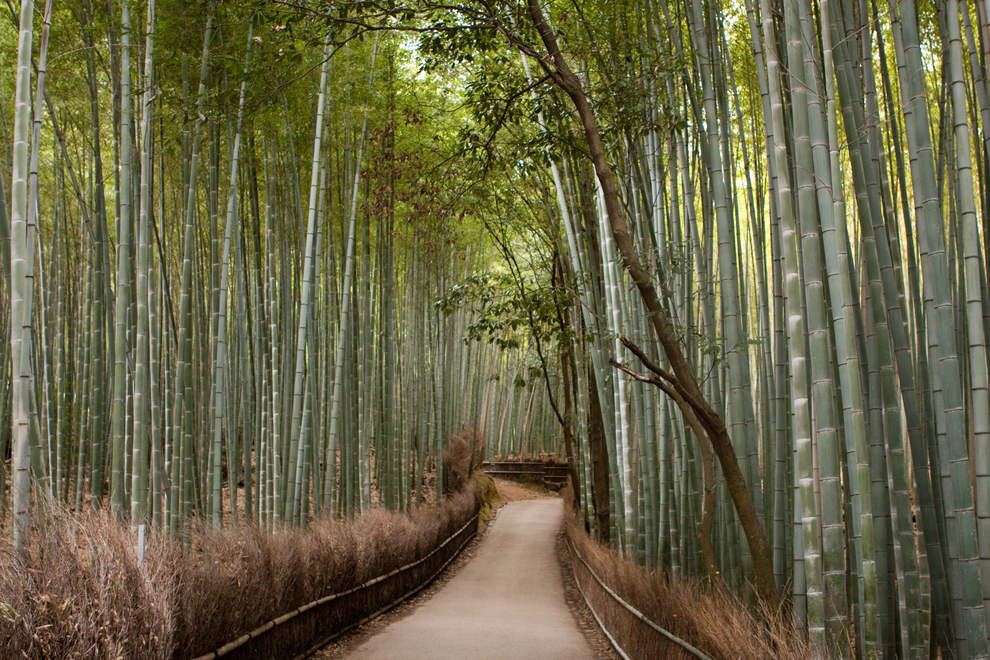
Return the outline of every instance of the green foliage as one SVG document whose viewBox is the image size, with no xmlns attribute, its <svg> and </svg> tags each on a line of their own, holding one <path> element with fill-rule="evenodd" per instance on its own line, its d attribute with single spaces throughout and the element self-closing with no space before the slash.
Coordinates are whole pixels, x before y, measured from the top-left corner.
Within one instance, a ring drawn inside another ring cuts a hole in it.
<svg viewBox="0 0 990 660">
<path fill-rule="evenodd" d="M 474 321 L 468 326 L 468 336 L 464 339 L 493 343 L 504 349 L 513 349 L 521 347 L 529 336 L 545 343 L 569 340 L 570 331 L 560 329 L 558 318 L 559 307 L 569 305 L 570 293 L 560 289 L 538 285 L 534 280 L 519 281 L 512 275 L 504 273 L 473 274 L 462 283 L 451 287 L 444 296 L 434 304 L 439 310 L 448 315 L 461 308 L 468 308 Z"/>
<path fill-rule="evenodd" d="M 418 49 L 423 59 L 423 70 L 430 73 L 456 69 L 458 65 L 471 64 L 487 55 L 497 58 L 505 58 L 506 49 L 500 36 L 491 24 L 482 23 L 466 29 L 465 21 L 468 17 L 458 11 L 446 10 L 427 13 L 423 18 L 426 27 L 419 39 Z"/>
</svg>

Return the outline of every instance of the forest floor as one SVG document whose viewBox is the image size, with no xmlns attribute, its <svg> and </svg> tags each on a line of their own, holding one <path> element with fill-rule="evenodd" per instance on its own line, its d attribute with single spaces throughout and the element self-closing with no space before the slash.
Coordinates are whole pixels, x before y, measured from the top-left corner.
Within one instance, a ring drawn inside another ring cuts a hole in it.
<svg viewBox="0 0 990 660">
<path fill-rule="evenodd" d="M 317 660 L 340 659 L 367 660 L 375 658 L 404 659 L 560 658 L 570 660 L 612 660 L 615 656 L 577 591 L 569 568 L 561 560 L 563 549 L 561 529 L 562 503 L 558 495 L 544 488 L 497 479 L 496 483 L 503 505 L 481 533 L 439 579 L 414 598 L 314 655 Z"/>
</svg>

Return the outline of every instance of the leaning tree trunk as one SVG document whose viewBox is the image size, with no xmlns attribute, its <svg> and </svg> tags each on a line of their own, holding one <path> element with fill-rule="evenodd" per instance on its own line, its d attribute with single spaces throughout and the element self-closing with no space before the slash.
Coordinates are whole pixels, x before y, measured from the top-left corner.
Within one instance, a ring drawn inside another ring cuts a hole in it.
<svg viewBox="0 0 990 660">
<path fill-rule="evenodd" d="M 615 182 L 598 129 L 596 120 L 578 78 L 564 59 L 552 30 L 544 18 L 538 0 L 528 0 L 530 16 L 548 52 L 548 57 L 538 59 L 541 65 L 571 99 L 576 108 L 585 133 L 593 163 L 601 185 L 612 234 L 625 266 L 639 291 L 655 332 L 672 366 L 673 374 L 664 374 L 695 411 L 699 421 L 708 433 L 720 462 L 729 492 L 747 538 L 753 558 L 756 593 L 772 611 L 776 611 L 780 601 L 774 576 L 769 544 L 762 527 L 724 422 L 704 398 L 664 311 L 649 274 L 643 269 L 628 230 Z"/>
</svg>

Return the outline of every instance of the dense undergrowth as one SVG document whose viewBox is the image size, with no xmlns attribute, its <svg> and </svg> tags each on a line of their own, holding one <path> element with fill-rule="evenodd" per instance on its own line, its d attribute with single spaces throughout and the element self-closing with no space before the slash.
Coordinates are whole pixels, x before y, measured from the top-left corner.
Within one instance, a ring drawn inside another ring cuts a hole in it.
<svg viewBox="0 0 990 660">
<path fill-rule="evenodd" d="M 131 660 L 193 657 L 217 647 L 275 617 L 328 594 L 340 592 L 423 557 L 473 517 L 481 502 L 478 489 L 470 485 L 445 499 L 443 508 L 422 507 L 411 515 L 375 509 L 353 520 L 317 520 L 307 529 L 281 529 L 274 536 L 250 526 L 219 530 L 204 527 L 194 532 L 189 549 L 158 535 L 150 538 L 140 567 L 132 531 L 104 510 L 75 515 L 57 506 L 38 518 L 45 524 L 35 529 L 25 555 L 16 553 L 5 535 L 0 550 L 0 658 L 126 658 Z"/>
<path fill-rule="evenodd" d="M 764 610 L 755 613 L 737 594 L 722 586 L 714 587 L 693 578 L 681 576 L 675 578 L 645 569 L 629 559 L 622 559 L 613 551 L 593 541 L 585 532 L 573 511 L 569 509 L 566 515 L 566 536 L 603 582 L 648 619 L 717 660 L 762 660 L 769 658 L 784 660 L 805 660 L 819 656 L 787 617 Z M 600 587 L 580 561 L 571 554 L 571 565 L 591 606 L 609 633 L 631 659 L 662 658 L 666 660 L 695 659 L 694 655 L 649 627 L 631 614 Z"/>
</svg>

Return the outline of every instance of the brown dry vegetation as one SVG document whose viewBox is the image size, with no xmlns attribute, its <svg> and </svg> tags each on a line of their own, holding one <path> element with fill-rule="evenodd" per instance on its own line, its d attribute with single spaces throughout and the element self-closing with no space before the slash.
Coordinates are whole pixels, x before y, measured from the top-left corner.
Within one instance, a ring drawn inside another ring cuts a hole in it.
<svg viewBox="0 0 990 660">
<path fill-rule="evenodd" d="M 483 464 L 487 442 L 485 434 L 472 428 L 465 427 L 458 433 L 451 436 L 447 447 L 443 453 L 443 462 L 448 471 L 448 479 L 445 490 L 456 492 L 466 484 L 474 469 Z"/>
<path fill-rule="evenodd" d="M 190 551 L 157 535 L 148 540 L 144 565 L 139 567 L 133 532 L 102 510 L 76 516 L 55 507 L 44 517 L 45 525 L 34 531 L 27 554 L 17 555 L 6 536 L 0 544 L 0 658 L 190 658 L 215 648 L 290 610 L 329 594 L 343 591 L 425 556 L 471 518 L 479 508 L 478 490 L 470 487 L 445 499 L 444 508 L 423 507 L 411 516 L 376 510 L 351 521 L 316 521 L 309 530 L 283 529 L 273 536 L 252 527 L 219 530 L 201 529 L 194 534 Z M 335 607 L 361 608 L 370 604 L 358 598 L 333 602 Z M 393 588 L 400 596 L 411 587 L 400 582 Z"/>
<path fill-rule="evenodd" d="M 736 595 L 723 588 L 714 588 L 688 576 L 674 578 L 644 569 L 631 560 L 619 558 L 614 552 L 590 539 L 573 513 L 566 513 L 566 536 L 599 577 L 616 593 L 652 621 L 713 658 L 720 660 L 761 660 L 769 658 L 784 660 L 805 660 L 819 656 L 787 618 L 764 611 L 757 615 Z M 668 660 L 692 659 L 696 657 L 637 619 L 602 589 L 579 560 L 570 553 L 573 570 L 592 607 L 621 648 L 632 658 L 664 658 Z"/>
</svg>

